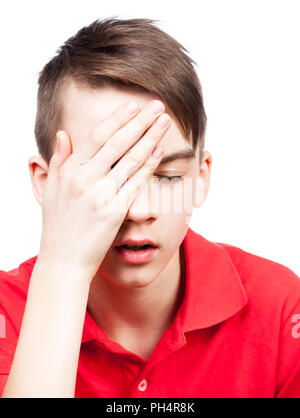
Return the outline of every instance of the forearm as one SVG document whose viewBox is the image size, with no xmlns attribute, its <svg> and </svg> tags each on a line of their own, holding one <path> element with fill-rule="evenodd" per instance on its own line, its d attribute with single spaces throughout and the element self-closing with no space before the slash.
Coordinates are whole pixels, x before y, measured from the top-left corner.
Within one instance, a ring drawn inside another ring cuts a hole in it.
<svg viewBox="0 0 300 418">
<path fill-rule="evenodd" d="M 24 315 L 19 338 L 13 362 L 6 386 L 3 393 L 3 397 L 74 397 L 76 378 L 83 326 L 87 303 L 90 282 L 81 271 L 69 266 L 59 266 L 58 264 L 42 263 L 38 259 L 32 273 Z"/>
</svg>

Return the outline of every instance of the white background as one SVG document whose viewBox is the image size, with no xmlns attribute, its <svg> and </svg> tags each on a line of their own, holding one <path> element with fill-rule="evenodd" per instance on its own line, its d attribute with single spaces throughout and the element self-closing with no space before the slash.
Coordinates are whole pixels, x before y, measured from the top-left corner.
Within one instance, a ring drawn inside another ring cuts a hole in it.
<svg viewBox="0 0 300 418">
<path fill-rule="evenodd" d="M 198 65 L 197 70 L 203 89 L 208 122 L 206 146 L 213 156 L 212 174 L 210 191 L 204 206 L 194 211 L 190 227 L 212 241 L 224 242 L 285 265 L 300 275 L 299 235 L 300 200 L 299 195 L 300 171 L 300 124 L 299 117 L 300 77 L 300 0 L 260 0 L 134 1 L 73 1 L 17 1 L 1 2 L 0 13 L 1 65 L 0 70 L 1 142 L 0 165 L 1 207 L 0 230 L 0 269 L 7 270 L 17 267 L 21 262 L 38 254 L 42 221 L 41 210 L 32 193 L 28 167 L 29 156 L 38 154 L 33 133 L 34 127 L 38 73 L 65 40 L 96 19 L 116 15 L 120 18 L 152 18 L 160 20 L 160 27 L 184 45 Z"/>
</svg>

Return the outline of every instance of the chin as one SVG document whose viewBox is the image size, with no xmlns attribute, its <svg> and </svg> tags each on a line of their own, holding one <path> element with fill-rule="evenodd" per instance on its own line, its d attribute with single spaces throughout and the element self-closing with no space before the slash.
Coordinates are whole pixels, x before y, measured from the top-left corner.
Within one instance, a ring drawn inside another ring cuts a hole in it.
<svg viewBox="0 0 300 418">
<path fill-rule="evenodd" d="M 124 288 L 129 288 L 127 289 L 134 288 L 142 288 L 146 287 L 154 281 L 152 280 L 147 280 L 143 279 L 139 280 L 134 278 L 123 280 L 109 277 L 109 278 L 106 279 L 108 280 L 115 285 Z"/>
<path fill-rule="evenodd" d="M 106 271 L 102 268 L 99 269 L 100 274 L 103 278 L 111 283 L 116 286 L 123 288 L 142 288 L 147 286 L 155 280 L 156 276 L 148 272 L 148 278 L 145 271 L 143 272 L 134 271 L 128 272 L 121 271 L 112 273 Z"/>
</svg>

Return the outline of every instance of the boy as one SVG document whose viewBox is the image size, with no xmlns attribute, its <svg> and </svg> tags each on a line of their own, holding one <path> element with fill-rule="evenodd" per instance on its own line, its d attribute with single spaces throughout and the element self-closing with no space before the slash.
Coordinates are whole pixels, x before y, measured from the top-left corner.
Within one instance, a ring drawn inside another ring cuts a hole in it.
<svg viewBox="0 0 300 418">
<path fill-rule="evenodd" d="M 212 157 L 204 148 L 206 118 L 199 80 L 183 47 L 147 19 L 118 20 L 113 18 L 92 23 L 67 41 L 40 73 L 35 133 L 40 156 L 29 158 L 29 168 L 35 197 L 42 207 L 43 221 L 39 254 L 9 272 L 1 272 L 0 312 L 5 321 L 0 350 L 0 388 L 4 397 L 298 397 L 300 393 L 300 344 L 298 326 L 300 310 L 300 280 L 289 268 L 225 244 L 210 242 L 187 227 L 193 207 L 200 207 L 208 194 Z"/>
</svg>

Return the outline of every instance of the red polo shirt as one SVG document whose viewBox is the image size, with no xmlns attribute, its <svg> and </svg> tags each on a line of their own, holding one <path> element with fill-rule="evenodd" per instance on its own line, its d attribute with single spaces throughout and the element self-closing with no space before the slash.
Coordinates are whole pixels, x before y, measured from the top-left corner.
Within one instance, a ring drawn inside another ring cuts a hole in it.
<svg viewBox="0 0 300 418">
<path fill-rule="evenodd" d="M 86 312 L 76 383 L 76 397 L 130 397 L 134 398 L 167 397 L 300 397 L 300 280 L 291 270 L 280 264 L 251 254 L 231 245 L 209 241 L 189 228 L 183 242 L 186 264 L 185 296 L 172 324 L 162 337 L 148 361 L 109 339 L 105 332 L 97 326 L 90 315 Z M 37 257 L 35 256 L 9 272 L 0 271 L 0 394 L 2 394 L 10 369 L 20 329 L 30 277 Z"/>
</svg>

